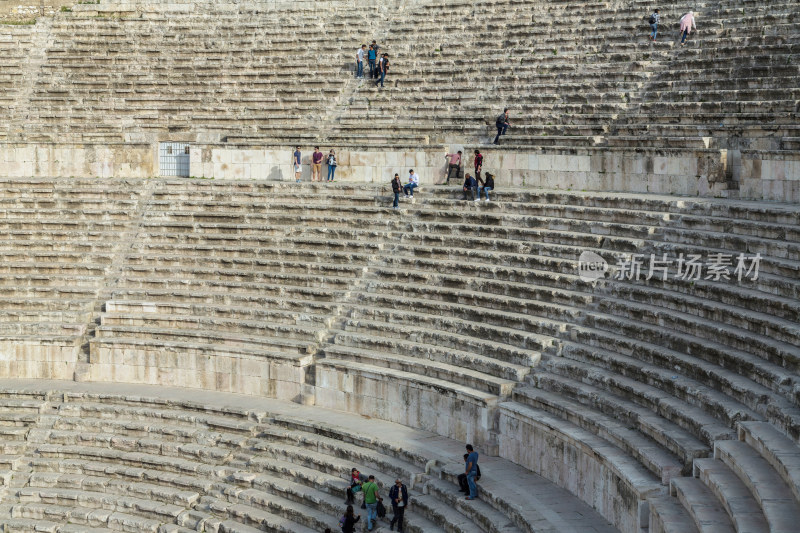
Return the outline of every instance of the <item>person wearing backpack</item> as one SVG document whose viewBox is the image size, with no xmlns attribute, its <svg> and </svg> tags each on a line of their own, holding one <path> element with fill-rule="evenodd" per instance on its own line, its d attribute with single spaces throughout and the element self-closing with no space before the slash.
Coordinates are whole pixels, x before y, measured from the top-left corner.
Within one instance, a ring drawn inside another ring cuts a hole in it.
<svg viewBox="0 0 800 533">
<path fill-rule="evenodd" d="M 355 525 L 360 519 L 360 515 L 354 515 L 353 505 L 348 505 L 346 509 L 345 514 L 340 518 L 339 525 L 343 533 L 354 533 L 355 529 Z"/>
<path fill-rule="evenodd" d="M 658 9 L 654 9 L 654 12 L 650 16 L 648 21 L 650 25 L 652 32 L 651 30 L 650 40 L 655 41 L 657 36 L 657 31 L 658 27 L 659 19 L 660 18 Z"/>
<path fill-rule="evenodd" d="M 505 134 L 507 130 L 510 125 L 508 121 L 508 108 L 505 108 L 503 114 L 499 115 L 496 120 L 497 134 L 494 140 L 493 144 L 499 144 L 499 140 L 500 136 Z"/>
</svg>

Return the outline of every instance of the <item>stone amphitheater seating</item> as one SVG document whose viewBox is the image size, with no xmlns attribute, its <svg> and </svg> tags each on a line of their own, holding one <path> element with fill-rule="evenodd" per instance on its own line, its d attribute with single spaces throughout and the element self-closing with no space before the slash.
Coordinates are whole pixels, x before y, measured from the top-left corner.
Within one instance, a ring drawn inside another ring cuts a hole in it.
<svg viewBox="0 0 800 533">
<path fill-rule="evenodd" d="M 390 210 L 387 189 L 337 184 L 326 187 L 247 182 L 58 179 L 3 182 L 2 246 L 12 261 L 5 263 L 3 345 L 17 350 L 3 360 L 3 376 L 68 379 L 183 387 L 267 397 L 397 423 L 460 441 L 474 441 L 481 450 L 544 476 L 591 506 L 620 531 L 790 531 L 800 510 L 797 465 L 800 412 L 797 395 L 800 240 L 800 211 L 797 206 L 641 195 L 499 190 L 493 202 L 462 202 L 451 188 L 428 187 L 399 211 Z M 379 451 L 402 461 L 388 464 L 336 450 L 337 435 L 320 430 L 323 440 L 281 433 L 242 413 L 212 429 L 204 420 L 195 430 L 180 430 L 184 420 L 223 415 L 176 413 L 187 405 L 139 405 L 131 393 L 114 401 L 88 396 L 73 382 L 78 400 L 10 395 L 3 410 L 8 496 L 5 517 L 24 531 L 33 519 L 112 529 L 158 530 L 160 519 L 194 530 L 202 520 L 222 531 L 248 526 L 318 529 L 335 515 L 335 491 L 308 492 L 317 486 L 333 487 L 351 462 L 362 463 L 390 476 L 419 474 L 431 456 Z M 579 255 L 593 250 L 613 265 L 632 254 L 761 253 L 758 280 L 581 280 L 576 268 Z M 505 531 L 498 520 L 524 525 L 494 491 L 484 517 L 456 505 L 446 486 L 430 481 L 423 492 L 446 504 L 421 503 L 419 531 Z M 110 463 L 172 472 L 170 488 L 154 489 L 155 477 L 137 473 L 138 488 L 117 503 L 123 473 L 93 480 Z M 287 461 L 312 469 L 306 482 L 274 474 Z M 287 501 L 315 502 L 302 519 Z M 269 458 L 259 463 L 237 454 L 243 447 Z M 188 472 L 214 487 L 182 485 Z M 256 464 L 263 475 L 239 476 L 236 471 Z M 125 422 L 126 418 L 167 417 L 159 422 Z M 439 475 L 452 482 L 458 470 L 446 467 Z M 187 489 L 196 493 L 189 512 L 183 499 Z M 107 464 L 58 470 L 58 464 Z M 269 434 L 269 447 L 255 441 Z"/>
<path fill-rule="evenodd" d="M 335 146 L 409 146 L 488 142 L 494 134 L 493 117 L 506 105 L 512 106 L 513 127 L 504 142 L 512 147 L 533 146 L 554 149 L 605 147 L 695 151 L 726 149 L 796 151 L 798 83 L 797 13 L 790 2 L 721 1 L 696 3 L 699 31 L 686 48 L 675 46 L 676 24 L 685 6 L 672 1 L 662 6 L 661 39 L 654 43 L 647 40 L 649 3 L 627 0 L 613 3 L 525 2 L 502 0 L 477 4 L 461 0 L 384 2 L 379 10 L 355 9 L 347 2 L 253 4 L 105 2 L 79 5 L 42 22 L 41 56 L 20 67 L 24 54 L 4 56 L 5 97 L 17 103 L 5 135 L 8 140 L 35 143 L 74 141 L 87 143 L 152 142 L 167 135 L 203 142 L 282 146 L 320 142 Z M 388 91 L 382 92 L 352 79 L 354 48 L 374 37 L 393 58 Z M 0 37 L 23 52 L 33 29 L 2 29 Z M 14 95 L 28 90 L 24 102 Z"/>
</svg>

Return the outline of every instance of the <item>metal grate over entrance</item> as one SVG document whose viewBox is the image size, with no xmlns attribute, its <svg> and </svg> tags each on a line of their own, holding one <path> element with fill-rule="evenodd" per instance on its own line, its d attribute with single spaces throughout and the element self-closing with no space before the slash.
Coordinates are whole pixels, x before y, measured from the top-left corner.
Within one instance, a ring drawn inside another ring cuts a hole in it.
<svg viewBox="0 0 800 533">
<path fill-rule="evenodd" d="M 190 148 L 188 143 L 170 142 L 163 142 L 159 144 L 159 167 L 161 176 L 165 176 L 190 177 Z"/>
</svg>

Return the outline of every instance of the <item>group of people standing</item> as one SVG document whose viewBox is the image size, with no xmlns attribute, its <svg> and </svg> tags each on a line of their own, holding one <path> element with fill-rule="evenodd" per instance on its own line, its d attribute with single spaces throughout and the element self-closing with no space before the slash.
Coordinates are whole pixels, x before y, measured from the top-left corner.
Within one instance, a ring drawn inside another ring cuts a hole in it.
<svg viewBox="0 0 800 533">
<path fill-rule="evenodd" d="M 356 53 L 356 79 L 364 79 L 364 60 L 367 60 L 369 67 L 369 75 L 370 79 L 374 80 L 376 87 L 383 88 L 385 77 L 389 69 L 390 62 L 388 53 L 379 54 L 379 46 L 374 39 L 367 50 L 367 44 L 362 44 Z"/>
<path fill-rule="evenodd" d="M 385 510 L 379 488 L 374 475 L 365 476 L 356 468 L 351 469 L 350 485 L 346 490 L 346 509 L 339 522 L 339 527 L 343 533 L 353 533 L 357 524 L 361 518 L 360 514 L 356 514 L 353 507 L 355 503 L 355 495 L 359 492 L 363 494 L 363 502 L 361 508 L 366 510 L 366 523 L 367 531 L 372 531 L 377 524 L 379 518 L 385 517 Z M 478 463 L 479 456 L 471 444 L 467 444 L 464 456 L 465 469 L 463 474 L 459 474 L 458 481 L 461 492 L 466 493 L 465 500 L 476 500 L 478 495 L 476 481 L 480 479 L 481 475 Z M 402 532 L 404 527 L 404 514 L 409 504 L 408 488 L 399 477 L 388 491 L 388 497 L 392 505 L 393 517 L 390 523 L 390 530 L 394 531 L 396 524 L 398 532 Z M 326 529 L 326 533 L 330 533 L 330 529 Z"/>
<path fill-rule="evenodd" d="M 321 152 L 318 146 L 316 146 L 311 158 L 312 164 L 312 174 L 311 181 L 325 181 L 330 182 L 334 181 L 336 168 L 338 164 L 335 152 L 332 148 L 327 157 Z M 302 166 L 301 164 L 302 154 L 298 145 L 292 155 L 292 163 L 296 181 L 298 184 L 301 180 Z M 323 161 L 325 159 L 328 167 L 327 174 L 327 179 L 323 180 L 321 177 L 321 169 Z"/>
<path fill-rule="evenodd" d="M 689 11 L 680 18 L 679 24 L 681 39 L 681 45 L 685 46 L 686 39 L 692 30 L 696 30 L 696 26 L 695 17 L 693 11 Z M 658 30 L 658 26 L 660 22 L 660 15 L 658 9 L 654 9 L 653 13 L 649 17 L 648 22 L 651 28 L 650 40 L 655 41 L 657 40 Z"/>
</svg>

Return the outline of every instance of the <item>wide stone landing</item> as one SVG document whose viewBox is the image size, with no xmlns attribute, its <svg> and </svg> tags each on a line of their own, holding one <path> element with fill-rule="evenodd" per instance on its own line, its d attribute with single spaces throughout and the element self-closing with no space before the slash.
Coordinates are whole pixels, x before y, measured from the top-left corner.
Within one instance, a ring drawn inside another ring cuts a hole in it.
<svg viewBox="0 0 800 533">
<path fill-rule="evenodd" d="M 43 380 L 0 380 L 0 529 L 4 531 L 66 531 L 236 532 L 275 531 L 286 533 L 309 533 L 335 527 L 342 512 L 349 468 L 375 474 L 385 494 L 395 477 L 403 478 L 411 491 L 405 531 L 413 533 L 615 532 L 615 528 L 590 507 L 565 490 L 511 462 L 493 457 L 481 456 L 480 500 L 467 503 L 457 491 L 456 477 L 462 470 L 463 443 L 394 423 L 332 410 L 243 395 L 144 385 Z M 389 531 L 388 521 L 381 521 L 373 532 Z"/>
</svg>

